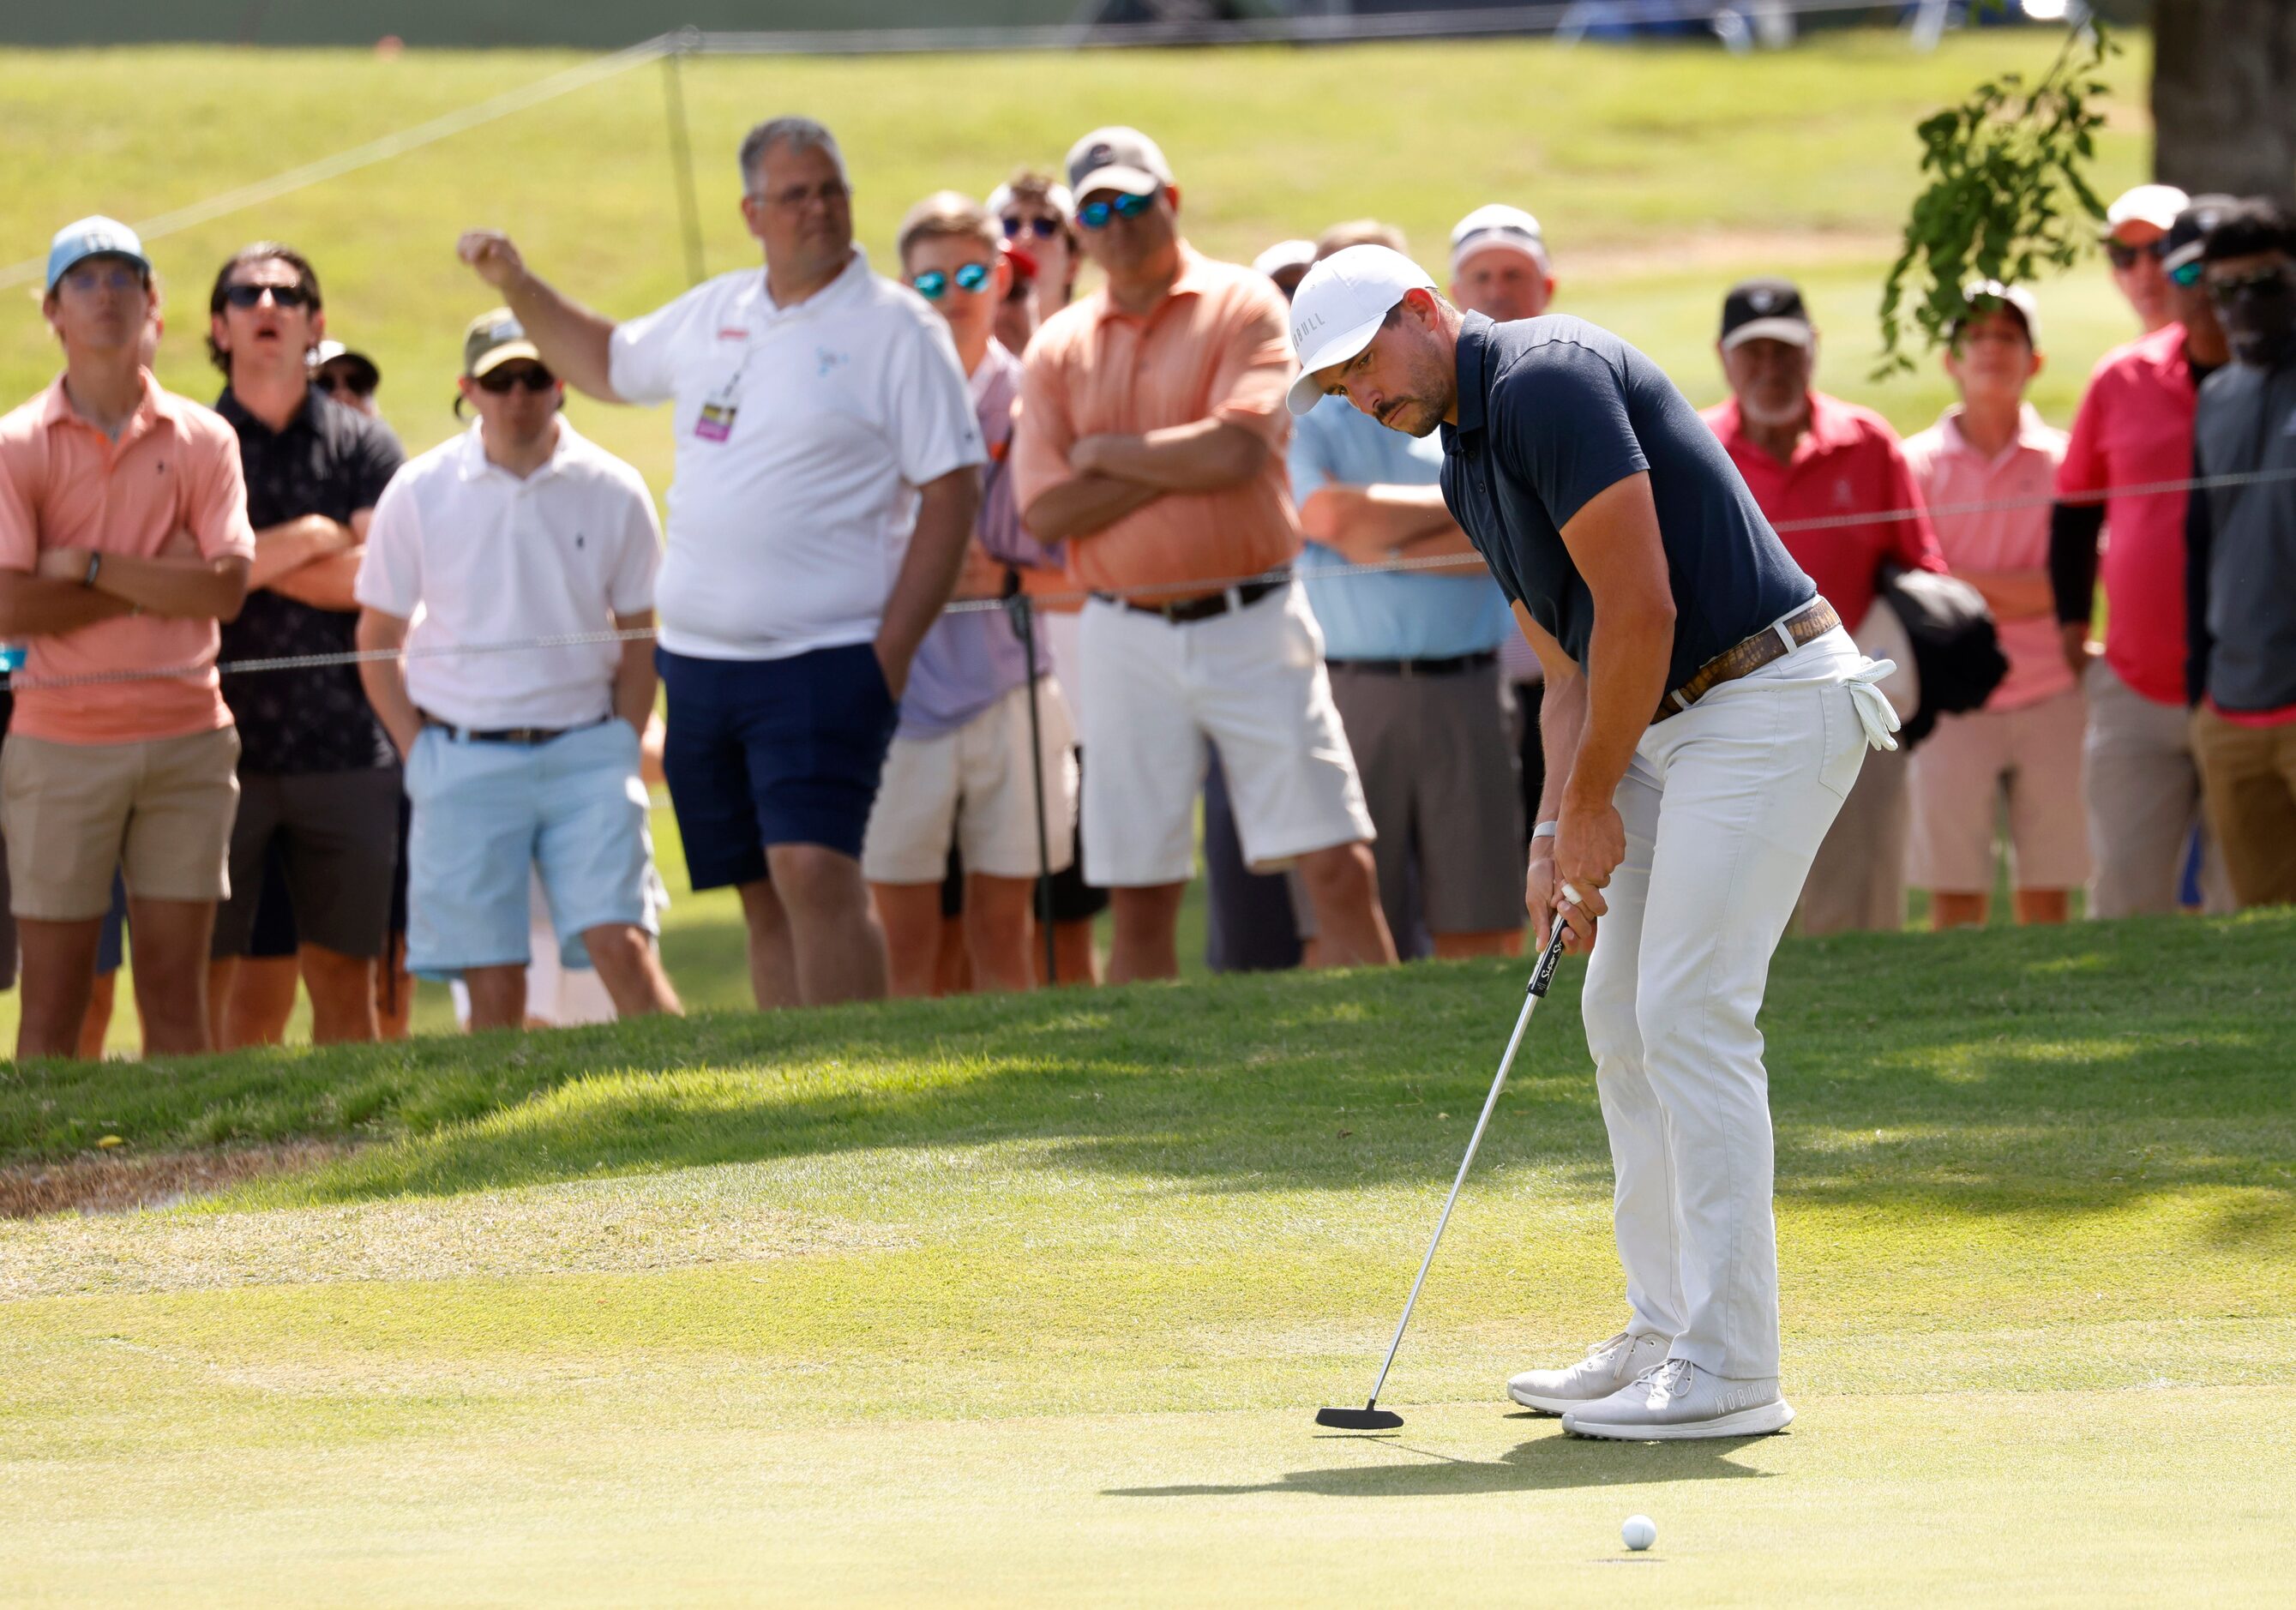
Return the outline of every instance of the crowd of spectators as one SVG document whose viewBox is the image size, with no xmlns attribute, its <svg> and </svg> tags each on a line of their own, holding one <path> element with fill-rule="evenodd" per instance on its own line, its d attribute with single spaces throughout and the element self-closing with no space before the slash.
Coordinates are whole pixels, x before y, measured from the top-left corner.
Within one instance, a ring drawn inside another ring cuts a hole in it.
<svg viewBox="0 0 2296 1610">
<path fill-rule="evenodd" d="M 1538 796 L 1538 667 L 1437 486 L 1440 451 L 1327 398 L 1293 424 L 1289 295 L 1312 264 L 1356 244 L 1409 249 L 1390 225 L 1355 219 L 1227 265 L 1188 242 L 1178 177 L 1147 135 L 1106 127 L 979 201 L 944 191 L 908 210 L 889 278 L 854 244 L 851 177 L 828 129 L 787 117 L 758 125 L 740 148 L 743 216 L 764 259 L 627 320 L 595 312 L 542 279 L 506 235 L 473 229 L 457 250 L 501 303 L 466 328 L 456 403 L 467 431 L 410 461 L 376 409 L 380 366 L 331 336 L 317 269 L 289 245 L 258 242 L 217 272 L 205 341 L 225 383 L 212 408 L 161 390 L 150 370 L 164 327 L 152 265 L 131 230 L 92 217 L 55 234 L 42 308 L 64 357 L 57 382 L 0 421 L 0 634 L 14 650 L 0 797 L 23 1056 L 94 1054 L 126 932 L 147 1052 L 279 1041 L 299 987 L 320 1041 L 404 1034 L 411 977 L 455 980 L 472 1027 L 680 1010 L 660 956 L 648 784 L 666 779 L 693 888 L 738 891 L 758 1006 L 1170 976 L 1201 827 L 1214 966 L 1358 965 L 1521 950 L 1524 850 Z M 2103 243 L 2141 333 L 2099 361 L 2066 431 L 2026 400 L 2044 361 L 2039 305 L 2029 286 L 1976 283 L 1942 361 L 1959 400 L 1914 438 L 1819 388 L 1820 333 L 1797 285 L 1756 277 L 1723 298 L 1715 350 L 1730 396 L 1704 416 L 1763 513 L 1862 645 L 1909 668 L 1890 686 L 1919 742 L 1869 757 L 1811 872 L 1798 921 L 1810 933 L 1903 925 L 1910 883 L 1939 927 L 1985 921 L 2004 851 L 2016 921 L 2151 913 L 2296 900 L 2296 233 L 2274 205 L 2142 185 L 2111 207 Z M 1447 241 L 1448 299 L 1501 323 L 1543 315 L 1559 282 L 1539 220 L 1497 201 L 1462 218 Z M 644 481 L 564 418 L 567 386 L 607 402 L 672 406 L 676 455 L 665 535 Z M 1957 579 L 1995 667 L 1956 704 L 1902 600 L 1919 577 Z"/>
</svg>

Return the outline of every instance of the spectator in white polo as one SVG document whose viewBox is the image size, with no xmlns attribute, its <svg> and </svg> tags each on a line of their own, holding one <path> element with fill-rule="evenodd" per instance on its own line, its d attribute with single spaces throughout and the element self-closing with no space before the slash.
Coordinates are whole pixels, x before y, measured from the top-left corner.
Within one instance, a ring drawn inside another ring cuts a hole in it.
<svg viewBox="0 0 2296 1610">
<path fill-rule="evenodd" d="M 1058 683 L 1040 657 L 1032 719 L 1027 650 L 1003 609 L 975 609 L 945 614 L 920 645 L 864 845 L 863 865 L 887 932 L 893 995 L 932 994 L 939 948 L 945 868 L 953 831 L 964 869 L 962 924 L 975 990 L 1018 990 L 1032 984 L 1031 903 L 1040 874 L 1064 871 L 1072 858 L 1076 790 L 1073 727 Z M 1021 374 L 1021 362 L 991 337 L 990 327 L 1009 277 L 995 222 L 977 201 L 947 191 L 924 199 L 905 218 L 897 242 L 904 278 L 948 321 L 989 455 L 980 512 L 958 596 L 985 604 L 1004 595 L 1013 566 L 1043 567 L 1058 562 L 1021 529 L 1006 464 Z"/>
<path fill-rule="evenodd" d="M 1263 275 L 1201 257 L 1178 233 L 1179 191 L 1160 148 L 1138 130 L 1108 127 L 1078 140 L 1067 161 L 1088 250 L 1108 284 L 1046 323 L 1028 354 L 1013 470 L 1026 525 L 1041 541 L 1069 541 L 1070 572 L 1095 596 L 1084 612 L 1077 675 L 1083 686 L 1085 872 L 1115 892 L 1111 978 L 1120 982 L 1177 973 L 1176 924 L 1193 860 L 1195 802 L 1208 738 L 1220 752 L 1247 860 L 1264 872 L 1297 864 L 1319 923 L 1324 959 L 1336 965 L 1393 962 L 1396 953 L 1377 899 L 1372 823 L 1322 662 L 1321 633 L 1289 568 L 1301 544 L 1283 457 L 1292 366 L 1283 298 Z"/>
<path fill-rule="evenodd" d="M 1458 308 L 1502 322 L 1538 316 L 1549 309 L 1557 283 L 1542 224 L 1529 212 L 1501 202 L 1476 208 L 1456 224 L 1451 234 L 1449 298 Z M 1500 639 L 1500 673 L 1509 693 L 1523 830 L 1528 834 L 1544 787 L 1545 764 L 1538 720 L 1544 693 L 1543 672 L 1523 634 L 1509 628 Z"/>
<path fill-rule="evenodd" d="M 947 327 L 914 292 L 874 275 L 853 242 L 850 180 L 832 136 L 818 123 L 792 116 L 758 124 L 742 143 L 742 213 L 766 262 L 708 281 L 653 314 L 619 324 L 575 303 L 530 273 L 506 236 L 481 229 L 463 236 L 461 254 L 506 300 L 545 362 L 571 384 L 607 400 L 675 404 L 676 444 L 657 658 L 668 695 L 665 768 L 694 889 L 737 886 L 747 918 L 752 990 L 761 1007 L 880 997 L 887 990 L 887 951 L 859 865 L 863 837 L 914 653 L 952 595 L 972 533 L 985 450 Z"/>
<path fill-rule="evenodd" d="M 1442 501 L 1440 439 L 1393 431 L 1340 398 L 1328 397 L 1296 422 L 1287 462 L 1310 554 L 1304 586 L 1324 633 L 1332 693 L 1360 773 L 1377 836 L 1373 845 L 1383 908 L 1399 954 L 1450 957 L 1519 952 L 1525 919 L 1519 883 L 1523 840 L 1515 767 L 1499 683 L 1498 645 L 1514 631 L 1505 597 Z M 1328 230 L 1316 245 L 1319 259 L 1357 244 L 1406 251 L 1400 231 L 1367 220 Z M 1318 569 L 1400 562 L 1427 568 L 1316 579 Z"/>
<path fill-rule="evenodd" d="M 1910 762 L 1910 883 L 1931 891 L 1931 924 L 1938 929 L 1985 923 L 1993 886 L 1997 818 L 2005 815 L 2012 858 L 2014 911 L 2019 923 L 2062 923 L 2068 916 L 2070 891 L 2089 876 L 2082 792 L 2083 700 L 2059 645 L 2048 568 L 2050 502 L 2067 440 L 2025 401 L 2026 388 L 2042 368 L 2036 302 L 2026 290 L 1986 281 L 1967 289 L 1972 312 L 1956 326 L 1943 361 L 1962 398 L 1936 425 L 1906 439 L 1904 450 L 1948 568 L 1983 595 L 1996 621 L 2010 671 L 1980 711 L 1943 715 Z"/>
<path fill-rule="evenodd" d="M 359 667 L 370 700 L 404 759 L 411 803 L 408 965 L 417 975 L 464 981 L 474 1029 L 521 1026 L 525 1021 L 530 867 L 539 872 L 566 965 L 593 965 L 622 1016 L 679 1009 L 652 947 L 652 858 L 639 743 L 657 682 L 645 640 L 607 636 L 651 628 L 660 540 L 650 495 L 637 472 L 586 441 L 560 415 L 564 390 L 506 308 L 482 315 L 465 333 L 461 395 L 478 415 L 471 430 L 406 464 L 378 503 L 356 587 L 362 651 L 407 649 L 406 658 L 367 660 Z M 457 648 L 590 635 L 599 640 L 459 654 Z"/>
</svg>

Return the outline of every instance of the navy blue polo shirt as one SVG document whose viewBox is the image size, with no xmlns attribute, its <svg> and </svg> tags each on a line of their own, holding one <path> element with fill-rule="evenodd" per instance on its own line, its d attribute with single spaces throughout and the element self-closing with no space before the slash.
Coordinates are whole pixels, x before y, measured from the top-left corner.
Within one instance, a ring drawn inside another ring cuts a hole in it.
<svg viewBox="0 0 2296 1610">
<path fill-rule="evenodd" d="M 1505 324 L 1469 313 L 1457 342 L 1458 425 L 1441 427 L 1446 456 L 1440 483 L 1447 505 L 1512 602 L 1516 600 L 1585 669 L 1595 621 L 1592 595 L 1561 538 L 1560 531 L 1590 499 L 1632 474 L 1649 472 L 1677 613 L 1667 688 L 1678 687 L 1713 657 L 1814 599 L 1816 588 L 1777 538 L 1717 438 L 1654 362 L 1619 338 L 1575 316 L 1550 316 Z"/>
</svg>

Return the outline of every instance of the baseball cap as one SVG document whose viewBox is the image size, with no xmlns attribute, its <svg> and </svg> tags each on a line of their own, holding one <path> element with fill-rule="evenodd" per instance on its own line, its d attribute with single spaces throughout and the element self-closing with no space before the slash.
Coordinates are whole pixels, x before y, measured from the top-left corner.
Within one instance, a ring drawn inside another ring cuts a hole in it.
<svg viewBox="0 0 2296 1610">
<path fill-rule="evenodd" d="M 1997 280 L 1974 281 L 1963 288 L 1964 299 L 1975 312 L 1988 311 L 1979 307 L 1980 302 L 1988 300 L 1998 303 L 2015 313 L 2023 325 L 2030 343 L 2037 351 L 2039 348 L 2037 300 L 2025 287 L 2009 285 Z"/>
<path fill-rule="evenodd" d="M 66 225 L 53 235 L 46 263 L 45 289 L 52 292 L 62 276 L 78 262 L 94 256 L 117 256 L 135 262 L 148 279 L 152 268 L 137 234 L 127 226 L 105 216 L 93 215 Z"/>
<path fill-rule="evenodd" d="M 1551 268 L 1541 225 L 1533 215 L 1513 206 L 1495 203 L 1478 208 L 1461 219 L 1451 231 L 1451 265 L 1454 274 L 1469 257 L 1488 249 L 1507 249 L 1530 259 L 1544 274 Z"/>
<path fill-rule="evenodd" d="M 1304 268 L 1315 262 L 1316 243 L 1302 238 L 1278 242 L 1260 252 L 1252 261 L 1251 267 L 1255 271 L 1270 277 L 1287 268 Z"/>
<path fill-rule="evenodd" d="M 463 341 L 463 374 L 477 380 L 505 362 L 521 358 L 541 363 L 541 356 L 519 322 L 506 308 L 499 308 L 480 315 L 467 326 Z"/>
<path fill-rule="evenodd" d="M 1152 194 L 1175 182 L 1163 153 L 1152 139 L 1134 128 L 1112 125 L 1088 133 L 1071 148 L 1064 165 L 1072 195 L 1080 198 L 1103 188 L 1136 195 Z"/>
<path fill-rule="evenodd" d="M 1383 246 L 1367 244 L 1347 248 L 1313 265 L 1295 292 L 1291 310 L 1292 342 L 1302 370 L 1286 395 L 1291 414 L 1304 416 L 1324 395 L 1313 377 L 1316 371 L 1353 358 L 1369 344 L 1388 314 L 1412 289 L 1435 290 L 1435 282 L 1407 256 Z"/>
<path fill-rule="evenodd" d="M 308 368 L 315 372 L 330 363 L 342 359 L 360 371 L 360 378 L 354 382 L 361 391 L 372 392 L 380 385 L 380 367 L 366 355 L 348 348 L 339 341 L 326 339 L 315 345 L 308 355 Z"/>
<path fill-rule="evenodd" d="M 1055 182 L 1046 186 L 1044 198 L 1047 205 L 1065 220 L 1073 223 L 1075 216 L 1074 195 L 1067 185 Z M 984 204 L 992 216 L 1001 217 L 1017 198 L 1012 185 L 1007 183 L 997 185 L 988 195 Z"/>
<path fill-rule="evenodd" d="M 2167 185 L 2149 183 L 2135 186 L 2122 193 L 2107 209 L 2103 234 L 2111 236 L 2124 225 L 2134 222 L 2149 224 L 2166 232 L 2172 226 L 2178 214 L 2191 204 L 2191 200 L 2182 189 Z"/>
<path fill-rule="evenodd" d="M 1771 339 L 1807 347 L 1815 343 L 1815 333 L 1799 288 L 1790 281 L 1775 277 L 1759 277 L 1739 282 L 1726 295 L 1720 330 L 1720 344 L 1725 352 L 1754 339 Z"/>
<path fill-rule="evenodd" d="M 2201 259 L 2206 236 L 2222 219 L 2224 215 L 2237 205 L 2237 198 L 2223 193 L 2210 193 L 2193 198 L 2188 205 L 2176 215 L 2168 228 L 2162 267 L 2172 271 Z"/>
</svg>

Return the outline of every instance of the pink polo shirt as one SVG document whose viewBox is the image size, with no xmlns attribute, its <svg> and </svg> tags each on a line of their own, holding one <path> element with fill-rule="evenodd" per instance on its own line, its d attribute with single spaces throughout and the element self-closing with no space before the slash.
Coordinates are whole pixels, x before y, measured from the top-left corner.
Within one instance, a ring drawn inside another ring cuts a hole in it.
<svg viewBox="0 0 2296 1610">
<path fill-rule="evenodd" d="M 2133 489 L 2185 481 L 2192 474 L 2196 392 L 2184 351 L 2184 327 L 2173 324 L 2107 354 L 2096 366 L 2079 408 L 2057 479 L 2057 496 L 2068 501 L 2095 502 L 2103 493 L 2107 538 L 2099 570 L 2108 608 L 2103 656 L 2124 683 L 2148 699 L 2177 706 L 2185 702 L 2185 491 L 2145 493 Z"/>
<path fill-rule="evenodd" d="M 1871 411 L 1813 390 L 1810 395 L 1811 425 L 1796 444 L 1791 461 L 1784 463 L 1747 439 L 1734 398 L 1703 412 L 1702 416 L 1715 431 L 1786 547 L 1853 633 L 1859 628 L 1875 596 L 1882 563 L 1942 572 L 1946 568 L 1900 442 L 1888 423 Z"/>
<path fill-rule="evenodd" d="M 176 530 L 189 530 L 205 557 L 253 556 L 238 441 L 231 426 L 208 407 L 161 390 L 146 372 L 143 400 L 116 441 L 78 415 L 61 381 L 0 419 L 0 568 L 30 572 L 43 550 L 70 547 L 152 558 Z M 231 725 L 214 667 L 220 637 L 216 620 L 118 616 L 64 634 L 32 638 L 22 685 L 16 693 L 12 731 L 66 744 L 113 744 L 188 735 Z M 43 688 L 42 678 L 119 671 L 169 672 L 148 678 Z"/>
<path fill-rule="evenodd" d="M 2064 455 L 2066 435 L 2045 424 L 2030 404 L 2022 410 L 2017 437 L 1997 456 L 1983 456 L 1962 435 L 1959 407 L 1949 409 L 1936 425 L 1906 439 L 1904 450 L 1928 506 L 1939 548 L 1955 572 L 2029 570 L 2046 571 L 2051 511 L 2057 468 Z M 1996 711 L 2019 709 L 2071 690 L 2073 677 L 2063 657 L 2053 608 L 2032 615 L 1997 621 L 1999 640 L 2011 669 L 1984 708 Z"/>
</svg>

